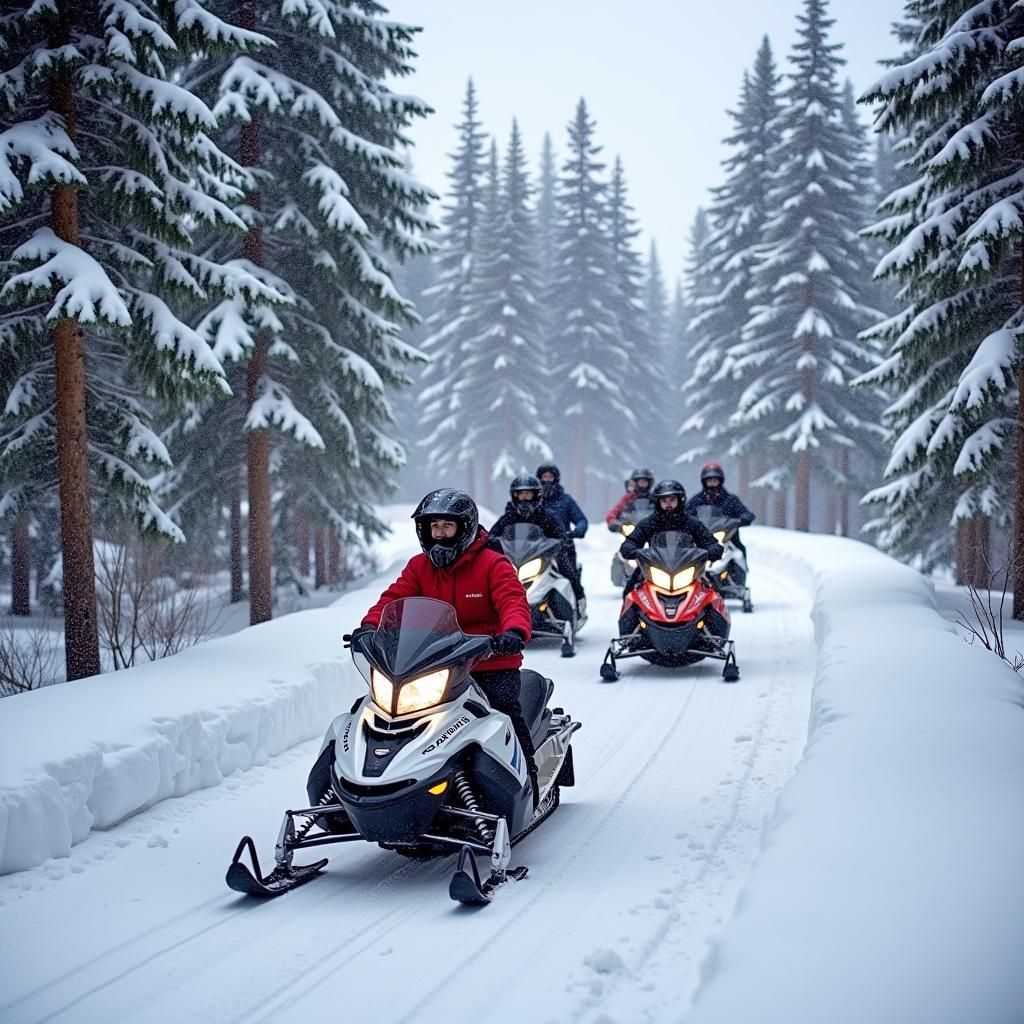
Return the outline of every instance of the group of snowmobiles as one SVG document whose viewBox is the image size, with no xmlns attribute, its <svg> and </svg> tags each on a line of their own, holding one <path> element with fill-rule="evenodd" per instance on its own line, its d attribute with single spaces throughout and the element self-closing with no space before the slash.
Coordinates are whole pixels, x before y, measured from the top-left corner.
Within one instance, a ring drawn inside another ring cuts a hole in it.
<svg viewBox="0 0 1024 1024">
<path fill-rule="evenodd" d="M 308 806 L 286 812 L 277 838 L 274 867 L 263 875 L 253 840 L 247 835 L 239 843 L 225 879 L 231 889 L 250 896 L 275 897 L 310 881 L 328 864 L 326 859 L 295 865 L 296 852 L 337 843 L 370 842 L 416 860 L 459 854 L 448 895 L 466 906 L 486 906 L 498 885 L 526 876 L 526 867 L 511 867 L 512 847 L 550 816 L 559 805 L 561 788 L 575 784 L 571 737 L 582 726 L 560 707 L 550 707 L 554 683 L 533 670 L 521 669 L 520 702 L 534 748 L 536 788 L 528 775 L 527 757 L 507 715 L 492 707 L 470 672 L 493 652 L 491 636 L 463 633 L 452 605 L 431 597 L 405 597 L 388 604 L 376 630 L 345 636 L 368 692 L 330 724 L 306 783 Z M 732 542 L 740 523 L 703 508 L 700 517 L 725 552 L 716 560 L 682 533 L 656 533 L 631 563 L 616 554 L 611 577 L 620 586 L 639 568 L 643 580 L 625 592 L 617 626 L 600 669 L 602 680 L 619 679 L 618 661 L 636 656 L 659 666 L 685 666 L 704 659 L 722 660 L 724 681 L 739 680 L 726 599 L 739 599 L 745 612 L 752 611 L 744 553 Z M 515 523 L 500 536 L 500 544 L 527 592 L 534 640 L 560 640 L 564 657 L 575 654 L 576 633 L 587 619 L 557 561 L 559 542 L 528 523 Z M 638 499 L 612 528 L 624 538 L 651 509 L 650 503 Z M 490 865 L 482 878 L 476 856 Z"/>
</svg>

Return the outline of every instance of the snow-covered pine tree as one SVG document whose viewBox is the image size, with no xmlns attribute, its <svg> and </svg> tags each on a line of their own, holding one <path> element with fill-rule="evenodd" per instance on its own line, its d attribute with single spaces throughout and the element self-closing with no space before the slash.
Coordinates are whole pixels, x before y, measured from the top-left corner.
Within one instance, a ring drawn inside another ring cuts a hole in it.
<svg viewBox="0 0 1024 1024">
<path fill-rule="evenodd" d="M 212 238 L 214 251 L 258 266 L 260 275 L 291 296 L 294 304 L 278 314 L 256 304 L 224 303 L 206 313 L 201 326 L 224 359 L 246 369 L 246 403 L 234 412 L 243 421 L 226 438 L 247 437 L 251 620 L 260 621 L 272 614 L 271 481 L 276 481 L 278 509 L 308 519 L 313 528 L 359 542 L 382 531 L 372 506 L 389 492 L 389 479 L 404 462 L 404 450 L 393 435 L 389 391 L 409 384 L 405 369 L 421 357 L 401 339 L 401 326 L 416 321 L 413 309 L 393 285 L 391 261 L 425 252 L 430 192 L 406 172 L 407 126 L 430 111 L 421 100 L 394 92 L 388 81 L 411 73 L 413 28 L 381 18 L 384 9 L 370 0 L 326 0 L 312 8 L 288 3 L 261 5 L 252 12 L 257 29 L 275 42 L 275 49 L 197 74 L 196 87 L 217 94 L 217 112 L 242 124 L 225 130 L 223 146 L 235 145 L 259 181 L 239 212 L 250 228 L 241 251 Z"/>
<path fill-rule="evenodd" d="M 742 340 L 732 351 L 737 370 L 749 383 L 739 402 L 739 418 L 742 425 L 756 425 L 770 440 L 784 445 L 787 455 L 768 470 L 782 484 L 795 477 L 795 527 L 810 530 L 813 480 L 831 482 L 836 457 L 843 448 L 852 449 L 869 436 L 872 424 L 861 418 L 861 395 L 852 396 L 850 382 L 875 364 L 870 346 L 858 340 L 857 334 L 879 316 L 862 295 L 869 277 L 866 251 L 856 232 L 865 219 L 863 183 L 854 176 L 859 165 L 856 144 L 843 123 L 841 94 L 837 81 L 841 44 L 829 44 L 826 33 L 834 22 L 826 15 L 826 0 L 805 0 L 792 57 L 793 67 L 779 120 L 782 137 L 776 155 L 778 166 L 767 201 L 770 213 L 763 230 L 764 246 L 754 271 L 755 303 Z"/>
<path fill-rule="evenodd" d="M 0 254 L 6 274 L 0 327 L 6 420 L 1 457 L 4 493 L 19 504 L 37 505 L 44 490 L 56 488 L 60 500 L 67 677 L 72 679 L 99 672 L 93 555 L 91 466 L 104 507 L 134 511 L 143 527 L 179 539 L 179 530 L 153 498 L 149 477 L 170 462 L 166 447 L 151 427 L 148 398 L 171 404 L 227 388 L 223 370 L 204 340 L 184 320 L 185 305 L 221 294 L 277 302 L 283 298 L 240 265 L 228 266 L 194 250 L 194 230 L 206 224 L 225 234 L 246 228 L 231 206 L 248 183 L 245 173 L 211 141 L 217 122 L 206 104 L 175 81 L 174 70 L 195 52 L 238 51 L 265 41 L 220 19 L 195 0 L 155 7 L 132 0 L 103 0 L 94 4 L 54 2 L 6 6 L 0 20 L 5 69 L 0 76 Z"/>
<path fill-rule="evenodd" d="M 752 312 L 748 297 L 766 215 L 766 199 L 777 165 L 775 155 L 780 107 L 778 96 L 779 80 L 769 38 L 764 36 L 751 71 L 744 74 L 737 110 L 729 112 L 735 129 L 724 141 L 733 151 L 723 162 L 725 182 L 712 191 L 713 201 L 708 211 L 709 233 L 701 274 L 714 283 L 708 294 L 696 300 L 690 329 L 692 362 L 683 390 L 687 413 L 683 429 L 701 434 L 709 444 L 688 454 L 693 458 L 735 456 L 739 469 L 738 489 L 745 499 L 750 482 L 759 478 L 770 463 L 770 443 L 755 426 L 733 422 L 746 382 L 729 356 Z"/>
<path fill-rule="evenodd" d="M 557 172 L 555 155 L 551 138 L 549 133 L 545 133 L 542 148 L 536 207 L 537 255 L 537 273 L 542 284 L 546 284 L 552 275 L 555 262 L 557 239 L 556 217 L 557 219 L 556 198 Z"/>
<path fill-rule="evenodd" d="M 1020 442 L 1019 350 L 1024 327 L 1024 145 L 1019 128 L 1024 121 L 1024 9 L 1009 0 L 977 3 L 918 0 L 906 8 L 919 27 L 914 54 L 888 72 L 865 94 L 864 101 L 880 103 L 879 129 L 908 132 L 915 146 L 910 162 L 917 180 L 892 194 L 883 206 L 888 216 L 871 230 L 893 246 L 875 273 L 903 282 L 899 297 L 906 308 L 875 332 L 891 344 L 890 356 L 872 379 L 894 387 L 898 396 L 885 415 L 894 443 L 884 485 L 866 497 L 885 510 L 879 542 L 896 553 L 918 556 L 925 566 L 948 560 L 953 546 L 949 526 L 985 514 L 1005 524 L 1012 514 L 1014 533 L 1014 617 L 1024 617 L 1024 445 Z"/>
<path fill-rule="evenodd" d="M 644 334 L 649 343 L 644 358 L 649 366 L 655 369 L 656 393 L 652 395 L 649 413 L 652 418 L 650 429 L 646 432 L 653 442 L 651 457 L 661 465 L 669 466 L 674 455 L 674 442 L 678 405 L 678 378 L 674 372 L 673 360 L 674 354 L 670 338 L 670 313 L 668 297 L 656 243 L 652 238 L 644 267 L 643 294 Z"/>
<path fill-rule="evenodd" d="M 541 331 L 541 311 L 538 299 L 536 224 L 530 202 L 532 193 L 518 124 L 513 121 L 509 144 L 500 175 L 496 147 L 492 146 L 484 213 L 479 227 L 476 271 L 468 296 L 465 329 L 468 337 L 463 346 L 459 379 L 455 384 L 463 417 L 460 461 L 484 457 L 489 482 L 483 490 L 485 500 L 497 507 L 511 477 L 552 457 L 546 425 L 555 410 L 545 406 L 544 355 Z"/>
<path fill-rule="evenodd" d="M 438 475 L 438 483 L 456 485 L 456 469 L 462 469 L 470 494 L 476 490 L 475 461 L 458 466 L 459 440 L 465 425 L 455 388 L 460 375 L 462 346 L 466 339 L 465 320 L 467 297 L 473 278 L 478 223 L 481 216 L 486 134 L 481 129 L 475 88 L 471 78 L 467 85 L 462 121 L 457 125 L 458 143 L 448 175 L 449 183 L 436 256 L 437 283 L 430 296 L 436 310 L 426 325 L 431 332 L 422 347 L 432 361 L 421 376 L 418 400 L 422 410 L 422 436 L 420 440 L 429 469 Z"/>
<path fill-rule="evenodd" d="M 548 293 L 554 406 L 562 415 L 554 425 L 554 447 L 572 449 L 574 469 L 573 491 L 578 501 L 585 501 L 587 479 L 618 479 L 620 464 L 636 432 L 637 418 L 627 402 L 624 387 L 630 368 L 622 345 L 612 292 L 614 285 L 612 247 L 608 234 L 607 185 L 600 177 L 605 165 L 597 159 L 602 148 L 594 143 L 595 125 L 582 98 L 569 125 L 567 153 L 557 191 L 557 257 Z"/>
</svg>

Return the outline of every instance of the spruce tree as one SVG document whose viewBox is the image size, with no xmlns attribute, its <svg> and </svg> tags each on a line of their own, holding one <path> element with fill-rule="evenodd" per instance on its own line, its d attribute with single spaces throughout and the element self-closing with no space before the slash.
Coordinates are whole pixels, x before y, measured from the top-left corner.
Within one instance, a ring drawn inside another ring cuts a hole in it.
<svg viewBox="0 0 1024 1024">
<path fill-rule="evenodd" d="M 851 381 L 874 365 L 873 351 L 856 336 L 878 316 L 861 295 L 868 275 L 867 255 L 856 233 L 865 219 L 856 143 L 843 123 L 841 94 L 837 81 L 841 44 L 829 44 L 827 34 L 834 21 L 826 16 L 826 0 L 805 0 L 792 57 L 793 68 L 779 121 L 778 167 L 767 200 L 769 214 L 763 230 L 764 246 L 753 274 L 755 303 L 741 343 L 732 348 L 736 369 L 749 383 L 739 402 L 739 420 L 744 427 L 754 424 L 786 453 L 768 472 L 782 485 L 795 478 L 795 527 L 810 530 L 813 482 L 833 484 L 835 459 L 841 450 L 852 450 L 870 435 L 872 424 L 862 417 L 862 399 L 851 394 Z"/>
<path fill-rule="evenodd" d="M 669 466 L 675 454 L 674 436 L 677 425 L 678 393 L 678 380 L 672 360 L 674 355 L 670 335 L 671 325 L 669 303 L 656 244 L 652 239 L 644 269 L 643 298 L 644 334 L 647 340 L 647 348 L 642 358 L 654 371 L 652 375 L 655 389 L 648 411 L 648 427 L 644 430 L 652 443 L 651 457 L 661 465 Z"/>
<path fill-rule="evenodd" d="M 60 507 L 67 674 L 69 680 L 99 671 L 93 552 L 91 469 L 106 509 L 136 513 L 142 527 L 180 540 L 180 531 L 154 498 L 149 477 L 171 463 L 165 446 L 152 427 L 149 398 L 167 405 L 227 389 L 224 372 L 208 345 L 184 319 L 189 304 L 219 295 L 278 303 L 283 297 L 240 264 L 229 265 L 195 250 L 194 233 L 204 226 L 226 234 L 246 228 L 232 207 L 249 183 L 246 174 L 211 139 L 217 124 L 207 104 L 176 81 L 176 72 L 193 53 L 248 49 L 266 42 L 260 35 L 238 29 L 191 0 L 155 8 L 129 2 L 98 5 L 57 2 L 7 8 L 0 21 L 6 69 L 0 76 L 0 152 L 7 154 L 0 178 L 0 256 L 5 272 L 0 340 L 7 421 L 1 454 L 4 489 L 18 489 L 20 502 L 37 505 L 41 490 L 55 481 Z"/>
<path fill-rule="evenodd" d="M 499 175 L 496 147 L 492 147 L 491 166 L 485 191 L 485 210 L 480 226 L 475 279 L 469 291 L 465 350 L 457 387 L 463 418 L 460 459 L 465 460 L 485 452 L 489 479 L 488 500 L 501 495 L 509 478 L 553 456 L 545 439 L 547 418 L 554 412 L 547 404 L 541 373 L 544 362 L 536 257 L 536 223 L 530 204 L 532 194 L 520 132 L 514 120 L 503 168 Z"/>
<path fill-rule="evenodd" d="M 422 410 L 422 445 L 430 471 L 441 474 L 446 483 L 454 484 L 456 468 L 464 469 L 469 492 L 476 489 L 475 460 L 458 466 L 459 440 L 465 425 L 456 388 L 461 371 L 463 346 L 468 337 L 465 322 L 468 311 L 467 300 L 473 279 L 478 227 L 483 201 L 483 180 L 485 169 L 485 133 L 481 130 L 475 88 L 470 79 L 463 106 L 463 119 L 457 127 L 458 143 L 448 175 L 449 183 L 435 263 L 438 281 L 430 296 L 436 310 L 427 324 L 431 334 L 423 342 L 423 349 L 432 361 L 421 376 L 418 400 Z"/>
<path fill-rule="evenodd" d="M 394 285 L 392 263 L 423 252 L 430 222 L 425 209 L 432 194 L 408 174 L 403 150 L 407 126 L 429 111 L 422 101 L 393 92 L 387 79 L 411 74 L 413 28 L 383 19 L 376 3 L 331 1 L 312 8 L 260 6 L 254 15 L 257 28 L 277 45 L 256 58 L 244 56 L 197 77 L 197 88 L 216 90 L 218 113 L 241 123 L 224 130 L 224 145 L 236 147 L 259 180 L 238 211 L 250 229 L 242 247 L 211 238 L 213 251 L 256 266 L 261 277 L 292 297 L 292 305 L 277 313 L 260 304 L 222 303 L 206 312 L 200 327 L 226 359 L 245 371 L 245 400 L 233 410 L 239 428 L 223 436 L 247 441 L 251 621 L 262 621 L 272 613 L 272 498 L 279 510 L 308 518 L 315 529 L 357 541 L 382 532 L 372 506 L 390 491 L 390 479 L 404 463 L 404 452 L 395 435 L 389 393 L 410 383 L 405 370 L 420 358 L 401 338 L 402 327 L 415 321 L 415 311 Z"/>
<path fill-rule="evenodd" d="M 541 158 L 536 210 L 537 252 L 537 269 L 540 281 L 545 284 L 552 276 L 556 255 L 556 192 L 557 172 L 554 151 L 550 135 L 545 132 Z"/>
<path fill-rule="evenodd" d="M 769 465 L 771 444 L 756 426 L 733 422 L 744 390 L 757 371 L 752 367 L 743 375 L 730 355 L 752 313 L 748 297 L 767 215 L 767 196 L 777 165 L 776 150 L 780 106 L 778 96 L 779 80 L 768 36 L 762 40 L 752 71 L 744 74 L 738 108 L 730 114 L 735 128 L 725 141 L 733 150 L 723 163 L 726 175 L 724 183 L 713 191 L 713 201 L 708 213 L 709 231 L 702 273 L 712 283 L 706 295 L 696 299 L 691 331 L 693 360 L 683 387 L 687 413 L 685 421 L 690 430 L 699 430 L 708 443 L 698 455 L 720 457 L 725 453 L 739 458 L 741 491 Z"/>
<path fill-rule="evenodd" d="M 1014 526 L 1014 617 L 1024 617 L 1024 446 L 1020 438 L 1021 414 L 1019 348 L 1024 330 L 1024 185 L 1020 170 L 1024 157 L 1020 128 L 1024 120 L 1024 9 L 1009 0 L 983 4 L 919 0 L 906 8 L 919 29 L 911 56 L 887 72 L 863 99 L 879 103 L 879 129 L 910 134 L 916 180 L 893 193 L 883 206 L 887 216 L 872 229 L 892 246 L 876 273 L 899 280 L 904 309 L 875 333 L 891 343 L 890 356 L 873 378 L 893 388 L 898 396 L 885 415 L 894 440 L 885 483 L 867 498 L 883 508 L 880 542 L 898 553 L 918 555 L 926 566 L 948 559 L 953 544 L 949 525 L 985 515 Z"/>
<path fill-rule="evenodd" d="M 616 479 L 624 443 L 635 434 L 637 420 L 622 389 L 630 366 L 622 346 L 614 295 L 615 282 L 612 246 L 608 231 L 607 184 L 600 178 L 605 165 L 598 159 L 601 149 L 594 141 L 595 125 L 582 98 L 568 127 L 567 155 L 557 187 L 557 257 L 549 291 L 550 341 L 552 351 L 554 408 L 561 411 L 561 422 L 556 425 L 555 441 L 559 427 L 565 436 L 561 446 L 573 451 L 575 478 L 573 483 L 576 500 L 585 500 L 587 477 Z"/>
</svg>

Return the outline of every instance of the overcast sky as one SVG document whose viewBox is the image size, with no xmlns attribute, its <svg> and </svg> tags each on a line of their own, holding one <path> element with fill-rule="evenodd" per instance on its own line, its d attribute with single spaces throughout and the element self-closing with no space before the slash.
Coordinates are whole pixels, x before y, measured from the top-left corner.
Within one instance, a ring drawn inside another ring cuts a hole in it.
<svg viewBox="0 0 1024 1024">
<path fill-rule="evenodd" d="M 698 207 L 707 203 L 707 190 L 721 181 L 722 140 L 732 125 L 725 111 L 737 101 L 743 70 L 752 64 L 763 33 L 769 34 L 780 70 L 785 70 L 803 0 L 583 0 L 391 0 L 383 0 L 394 19 L 421 26 L 415 74 L 398 86 L 427 100 L 437 112 L 413 131 L 415 173 L 435 190 L 443 193 L 467 78 L 472 75 L 477 87 L 481 119 L 504 151 L 513 116 L 518 118 L 535 173 L 544 131 L 550 131 L 558 155 L 563 151 L 567 124 L 581 95 L 587 100 L 607 162 L 621 154 L 629 183 L 629 194 L 643 231 L 644 252 L 651 237 L 656 240 L 666 279 L 671 283 L 682 270 L 688 230 Z M 859 94 L 878 76 L 878 60 L 897 52 L 889 28 L 902 12 L 902 0 L 831 0 L 832 41 L 845 43 L 846 70 Z"/>
</svg>

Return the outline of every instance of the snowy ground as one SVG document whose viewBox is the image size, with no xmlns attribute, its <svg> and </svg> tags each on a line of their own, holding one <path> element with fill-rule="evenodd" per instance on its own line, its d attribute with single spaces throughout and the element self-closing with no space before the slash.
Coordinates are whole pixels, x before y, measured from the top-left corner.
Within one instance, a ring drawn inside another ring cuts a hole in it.
<svg viewBox="0 0 1024 1024">
<path fill-rule="evenodd" d="M 249 831 L 269 859 L 282 810 L 300 802 L 318 739 L 284 750 L 284 727 L 248 769 L 228 774 L 223 734 L 264 736 L 255 719 L 239 717 L 237 683 L 226 681 L 222 708 L 195 726 L 209 777 L 176 760 L 180 796 L 85 833 L 67 855 L 0 878 L 0 1021 L 264 1021 L 288 1014 L 336 1014 L 351 1021 L 581 1022 L 589 1024 L 678 1021 L 692 1008 L 693 1024 L 755 1021 L 1010 1024 L 1022 990 L 1013 963 L 1021 947 L 1020 837 L 1021 709 L 1016 677 L 988 655 L 968 647 L 939 619 L 923 582 L 859 545 L 752 530 L 749 538 L 756 575 L 755 614 L 734 616 L 742 682 L 725 686 L 713 665 L 678 673 L 627 661 L 619 684 L 601 684 L 596 673 L 619 603 L 606 575 L 613 538 L 600 529 L 582 545 L 591 616 L 574 661 L 531 648 L 526 662 L 555 678 L 557 700 L 585 725 L 575 739 L 577 783 L 553 818 L 514 851 L 531 872 L 481 912 L 455 908 L 446 897 L 451 861 L 418 864 L 371 847 L 339 847 L 324 877 L 269 905 L 246 902 L 225 889 L 222 875 L 239 836 Z M 311 735 L 325 700 L 347 705 L 353 680 L 345 665 L 330 671 L 330 647 L 371 597 L 354 591 L 338 608 L 311 612 L 209 645 L 210 653 L 236 654 L 252 643 L 252 677 L 270 718 L 288 682 L 291 731 Z M 872 634 L 874 612 L 931 645 L 936 710 L 922 713 L 923 672 L 902 692 L 882 656 L 870 674 L 863 669 L 891 638 Z M 23 750 L 26 775 L 60 788 L 63 770 Z M 934 1006 L 920 1002 L 929 964 L 944 971 Z M 173 716 L 202 697 L 184 687 Z M 294 678 L 271 684 L 289 658 L 289 635 Z M 103 784 L 117 790 L 128 777 L 110 769 Z M 948 660 L 956 674 L 943 680 L 935 658 Z M 979 1015 L 959 1015 L 974 998 Z M 110 797 L 100 785 L 91 808 Z M 796 557 L 810 545 L 817 559 Z"/>
</svg>

